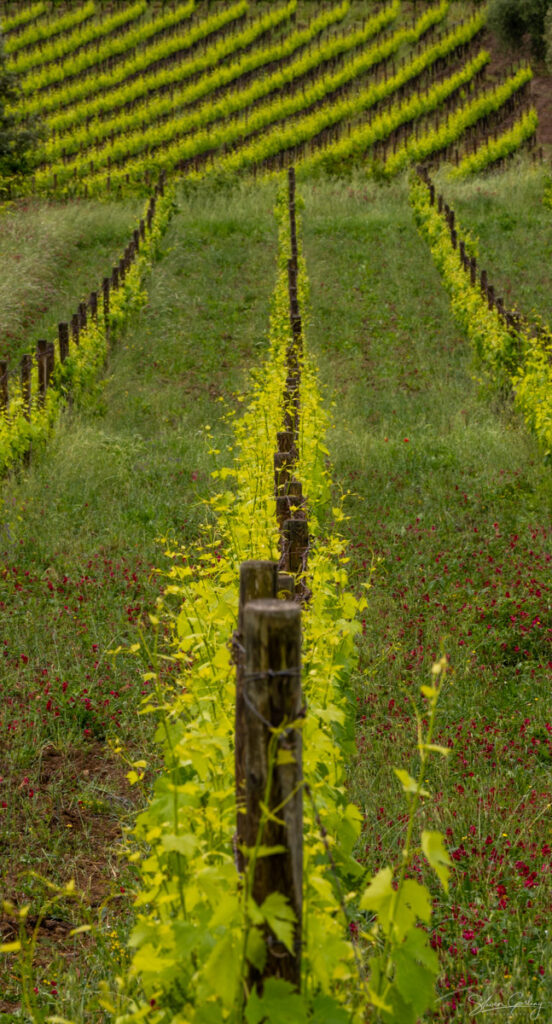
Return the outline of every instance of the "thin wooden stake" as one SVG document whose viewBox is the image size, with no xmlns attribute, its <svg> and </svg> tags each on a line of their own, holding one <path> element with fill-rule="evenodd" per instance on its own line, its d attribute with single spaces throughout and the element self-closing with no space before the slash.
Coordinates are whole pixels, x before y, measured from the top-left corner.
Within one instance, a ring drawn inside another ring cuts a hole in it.
<svg viewBox="0 0 552 1024">
<path fill-rule="evenodd" d="M 264 847 L 282 847 L 283 851 L 257 859 L 251 886 L 253 899 L 260 906 L 271 894 L 278 893 L 287 899 L 295 915 L 292 953 L 267 929 L 267 959 L 263 972 L 250 968 L 250 984 L 256 984 L 268 977 L 278 977 L 289 981 L 299 990 L 301 974 L 302 874 L 303 869 L 302 814 L 302 755 L 301 732 L 292 726 L 303 714 L 300 673 L 301 615 L 299 606 L 291 601 L 257 600 L 246 605 L 244 612 L 245 673 L 244 678 L 246 795 L 245 837 L 247 849 L 252 850 L 259 840 Z M 267 821 L 261 807 L 265 803 L 275 814 Z M 276 739 L 274 731 L 287 727 Z M 277 763 L 279 753 L 282 763 Z"/>
<path fill-rule="evenodd" d="M 276 598 L 278 572 L 277 563 L 273 561 L 251 560 L 240 564 L 240 585 L 238 625 L 234 639 L 236 670 L 235 733 L 235 764 L 237 819 L 237 864 L 240 875 L 244 869 L 244 858 L 240 848 L 245 844 L 245 784 L 244 721 L 245 707 L 243 695 L 244 658 L 243 635 L 243 615 L 245 606 L 251 601 L 264 598 Z"/>
<path fill-rule="evenodd" d="M 8 373 L 8 363 L 3 360 L 0 364 L 0 409 L 7 409 L 9 404 Z"/>
</svg>

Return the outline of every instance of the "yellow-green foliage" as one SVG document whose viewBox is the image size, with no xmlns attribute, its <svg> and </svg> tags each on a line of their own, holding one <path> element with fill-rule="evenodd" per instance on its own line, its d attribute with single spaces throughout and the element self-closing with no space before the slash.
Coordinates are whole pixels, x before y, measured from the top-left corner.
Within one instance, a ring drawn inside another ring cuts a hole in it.
<svg viewBox="0 0 552 1024">
<path fill-rule="evenodd" d="M 97 321 L 89 318 L 86 328 L 80 332 L 79 346 L 73 345 L 65 362 L 57 364 L 43 405 L 39 404 L 33 395 L 30 412 L 26 408 L 20 383 L 10 383 L 10 399 L 8 408 L 0 413 L 0 474 L 4 473 L 30 449 L 44 444 L 67 398 L 80 403 L 94 386 L 107 355 L 107 342 L 104 308 L 100 302 Z M 174 191 L 170 190 L 158 200 L 151 230 L 142 244 L 138 255 L 126 277 L 123 285 L 110 294 L 109 328 L 111 340 L 115 339 L 124 327 L 130 315 L 142 305 L 145 299 L 144 278 L 158 252 L 160 240 L 168 222 L 174 203 Z"/>
<path fill-rule="evenodd" d="M 490 137 L 485 143 L 478 147 L 475 153 L 469 154 L 462 159 L 457 167 L 452 169 L 451 177 L 464 177 L 481 171 L 490 165 L 512 154 L 534 135 L 538 126 L 538 115 L 532 107 L 510 128 L 495 139 Z"/>
<path fill-rule="evenodd" d="M 550 359 L 552 344 L 550 329 L 545 328 L 533 337 L 527 328 L 516 331 L 507 328 L 494 307 L 491 311 L 478 286 L 472 286 L 469 277 L 460 264 L 457 250 L 453 248 L 449 231 L 444 219 L 430 202 L 428 187 L 415 175 L 411 181 L 410 200 L 419 230 L 428 243 L 450 297 L 453 314 L 469 337 L 479 366 L 485 369 L 493 385 L 512 390 L 516 407 L 522 415 L 527 425 L 536 435 L 548 459 L 552 452 L 552 375 Z"/>
</svg>

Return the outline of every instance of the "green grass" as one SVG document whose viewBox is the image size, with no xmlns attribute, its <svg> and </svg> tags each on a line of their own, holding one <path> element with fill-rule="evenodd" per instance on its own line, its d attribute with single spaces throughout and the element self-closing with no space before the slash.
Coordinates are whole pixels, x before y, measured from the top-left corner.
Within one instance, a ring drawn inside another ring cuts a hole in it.
<svg viewBox="0 0 552 1024">
<path fill-rule="evenodd" d="M 542 924 L 549 914 L 550 770 L 552 759 L 549 694 L 552 663 L 552 639 L 549 627 L 550 524 L 552 481 L 536 445 L 509 408 L 479 391 L 471 378 L 471 356 L 450 315 L 447 297 L 413 224 L 402 185 L 383 190 L 335 185 L 306 189 L 305 242 L 314 316 L 312 339 L 329 401 L 335 401 L 335 424 L 329 443 L 335 478 L 352 492 L 347 500 L 353 584 L 364 582 L 373 563 L 377 566 L 365 616 L 356 702 L 358 756 L 351 767 L 350 788 L 365 815 L 365 836 L 358 854 L 373 871 L 401 857 L 406 811 L 391 766 L 415 769 L 416 727 L 411 700 L 421 706 L 420 686 L 429 682 L 432 663 L 444 648 L 451 665 L 450 681 L 440 702 L 438 742 L 452 747 L 449 759 L 435 761 L 429 779 L 433 797 L 420 814 L 420 825 L 442 830 L 455 861 L 449 899 L 435 889 L 434 936 L 442 960 L 439 1019 L 467 1021 L 485 1002 L 517 1005 L 508 1018 L 521 1023 L 528 1008 L 550 1003 L 550 942 Z M 518 182 L 517 208 L 531 204 L 534 189 L 531 178 Z M 528 277 L 538 264 L 538 239 L 524 251 Z M 546 302 L 546 291 L 535 291 L 536 301 Z"/>
<path fill-rule="evenodd" d="M 102 278 L 111 274 L 112 267 L 121 258 L 142 213 L 142 200 L 132 200 L 111 205 L 90 201 L 63 204 L 33 199 L 17 203 L 0 213 L 0 262 L 3 268 L 0 283 L 0 359 L 9 361 L 10 368 L 15 368 L 24 353 L 34 351 L 38 340 L 43 338 L 57 342 L 58 322 L 69 321 L 81 301 L 87 301 L 91 290 L 101 290 Z"/>
<path fill-rule="evenodd" d="M 124 781 L 125 768 L 106 745 L 118 735 L 132 756 L 151 755 L 151 721 L 137 716 L 147 659 L 123 653 L 114 661 L 108 651 L 136 643 L 142 630 L 150 644 L 153 640 L 149 618 L 162 582 L 152 569 L 163 566 L 163 536 L 186 544 L 205 517 L 203 499 L 209 495 L 214 464 L 205 427 L 210 424 L 222 448 L 229 431 L 223 417 L 266 344 L 269 299 L 275 278 L 276 229 L 272 218 L 273 190 L 230 196 L 197 198 L 191 207 L 184 199 L 166 237 L 164 259 L 151 276 L 148 305 L 111 358 L 102 398 L 88 415 L 73 413 L 63 419 L 46 455 L 2 486 L 1 508 L 0 633 L 3 643 L 2 759 L 0 864 L 1 896 L 19 904 L 29 901 L 35 914 L 45 897 L 45 886 L 25 873 L 32 868 L 59 885 L 73 876 L 97 919 L 103 900 L 110 899 L 95 954 L 86 940 L 54 939 L 44 928 L 37 960 L 42 978 L 57 980 L 57 996 L 45 996 L 49 986 L 39 983 L 41 1010 L 89 1021 L 100 1020 L 99 1010 L 87 1009 L 101 975 L 112 970 L 110 950 L 124 930 L 128 909 L 128 872 L 117 860 L 122 828 L 141 799 Z M 9 1024 L 19 1004 L 20 985 L 16 973 L 3 959 L 0 986 L 0 1021 Z M 52 916 L 81 922 L 83 913 L 63 899 Z M 0 919 L 2 936 L 11 935 L 9 914 Z"/>
</svg>

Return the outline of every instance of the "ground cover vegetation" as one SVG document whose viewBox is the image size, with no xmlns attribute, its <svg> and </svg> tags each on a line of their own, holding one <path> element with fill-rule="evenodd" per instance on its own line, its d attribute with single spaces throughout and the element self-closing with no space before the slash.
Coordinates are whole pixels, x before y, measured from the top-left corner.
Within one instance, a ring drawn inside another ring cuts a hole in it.
<svg viewBox="0 0 552 1024">
<path fill-rule="evenodd" d="M 2 679 L 0 786 L 0 1020 L 107 1024 L 240 1022 L 477 1021 L 492 1012 L 516 1022 L 547 1018 L 552 1002 L 550 939 L 551 790 L 550 475 L 550 183 L 541 167 L 518 160 L 510 174 L 465 178 L 511 156 L 538 128 L 527 94 L 532 71 L 523 63 L 485 77 L 495 58 L 480 43 L 488 9 L 478 3 L 301 3 L 88 3 L 2 5 L 6 76 L 0 80 L 1 131 L 23 131 L 40 111 L 46 124 L 29 177 L 4 169 L 4 194 L 25 193 L 2 210 L 0 251 L 8 270 L 0 288 L 3 359 L 15 360 L 55 327 L 119 254 L 161 169 L 170 176 L 151 239 L 111 307 L 111 345 L 100 318 L 73 353 L 79 385 L 64 408 L 54 387 L 39 416 L 56 426 L 27 466 L 14 460 L 2 481 L 0 600 Z M 255 988 L 275 939 L 291 951 L 298 926 L 285 893 L 256 904 L 252 879 L 264 846 L 242 849 L 242 881 L 234 865 L 233 668 L 228 645 L 235 625 L 239 563 L 247 557 L 278 557 L 271 456 L 284 413 L 279 401 L 291 334 L 286 289 L 290 243 L 280 169 L 297 161 L 301 207 L 299 294 L 305 338 L 297 464 L 308 502 L 308 599 L 303 610 L 305 819 L 304 952 L 301 991 L 279 978 Z M 512 309 L 536 327 L 516 332 L 473 286 L 423 180 L 398 173 L 419 160 L 453 162 L 433 179 L 456 213 L 458 235 Z M 13 390 L 1 426 L 10 447 L 18 398 Z M 35 425 L 21 416 L 22 437 Z"/>
</svg>

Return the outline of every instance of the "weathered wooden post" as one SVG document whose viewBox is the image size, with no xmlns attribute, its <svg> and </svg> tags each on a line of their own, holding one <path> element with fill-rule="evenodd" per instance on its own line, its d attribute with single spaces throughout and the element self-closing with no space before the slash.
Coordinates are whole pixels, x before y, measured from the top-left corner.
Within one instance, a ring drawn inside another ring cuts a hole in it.
<svg viewBox="0 0 552 1024">
<path fill-rule="evenodd" d="M 7 410 L 9 403 L 8 374 L 8 363 L 5 361 L 0 361 L 0 409 Z"/>
<path fill-rule="evenodd" d="M 78 314 L 73 314 L 71 321 L 71 328 L 72 340 L 76 347 L 79 344 L 80 319 Z"/>
<path fill-rule="evenodd" d="M 304 564 L 308 547 L 308 524 L 305 518 L 288 519 L 284 524 L 282 534 L 282 556 L 280 568 L 295 575 L 304 571 Z"/>
<path fill-rule="evenodd" d="M 67 357 L 69 352 L 69 325 L 65 322 L 58 323 L 59 352 L 60 354 L 60 360 L 63 364 Z"/>
<path fill-rule="evenodd" d="M 47 386 L 47 348 L 48 342 L 42 339 L 37 342 L 38 385 L 38 401 L 39 405 L 44 405 Z"/>
<path fill-rule="evenodd" d="M 110 277 L 104 277 L 102 284 L 103 304 L 104 326 L 106 339 L 109 343 L 109 334 L 110 298 Z"/>
<path fill-rule="evenodd" d="M 55 347 L 53 342 L 48 341 L 46 351 L 46 389 L 50 386 L 51 379 L 55 368 Z"/>
<path fill-rule="evenodd" d="M 254 984 L 268 977 L 280 977 L 300 988 L 301 964 L 302 875 L 303 850 L 302 833 L 302 753 L 301 732 L 292 726 L 303 714 L 300 671 L 301 615 L 299 606 L 292 601 L 256 600 L 246 605 L 243 614 L 245 656 L 244 699 L 246 788 L 245 845 L 250 852 L 259 841 L 264 847 L 283 847 L 282 851 L 258 859 L 254 865 L 253 879 L 248 879 L 254 901 L 260 906 L 271 893 L 280 893 L 287 898 L 296 918 L 293 934 L 293 952 L 289 951 L 272 933 L 267 933 L 267 959 L 263 973 L 251 968 L 250 982 Z M 276 813 L 269 819 L 262 809 L 263 804 Z"/>
<path fill-rule="evenodd" d="M 296 270 L 297 269 L 298 261 L 297 231 L 296 228 L 295 182 L 295 168 L 291 165 L 288 170 L 288 205 L 290 221 L 290 236 L 292 259 Z"/>
<path fill-rule="evenodd" d="M 288 352 L 288 358 L 296 365 L 298 355 L 302 354 L 302 324 L 298 300 L 297 283 L 297 267 L 293 259 L 288 259 L 288 286 L 290 309 L 290 319 L 292 331 L 293 343 L 295 350 L 294 354 Z"/>
<path fill-rule="evenodd" d="M 291 600 L 295 595 L 295 578 L 290 574 L 283 572 L 278 572 L 277 592 L 280 598 L 284 597 L 286 599 Z"/>
<path fill-rule="evenodd" d="M 32 362 L 32 356 L 29 354 L 24 354 L 21 360 L 21 386 L 24 405 L 24 415 L 29 421 L 31 412 L 31 384 Z"/>
<path fill-rule="evenodd" d="M 245 795 L 244 712 L 245 708 L 243 692 L 244 658 L 243 635 L 243 615 L 245 606 L 251 601 L 264 598 L 277 598 L 278 567 L 276 561 L 250 560 L 240 564 L 240 585 L 238 623 L 237 631 L 234 637 L 236 672 L 235 727 L 235 762 L 237 821 L 237 858 L 238 870 L 243 874 L 244 858 L 240 848 L 245 842 Z"/>
<path fill-rule="evenodd" d="M 302 490 L 302 483 L 294 477 L 291 480 L 288 487 L 288 497 L 290 505 L 293 509 L 298 509 L 305 504 L 305 499 Z"/>
<path fill-rule="evenodd" d="M 276 516 L 280 532 L 282 532 L 285 521 L 290 518 L 291 511 L 290 507 L 290 503 L 288 495 L 276 495 Z"/>
<path fill-rule="evenodd" d="M 275 496 L 286 493 L 288 484 L 291 479 L 293 468 L 293 461 L 290 456 L 290 452 L 276 452 L 273 457 L 274 469 L 274 476 Z"/>
</svg>

